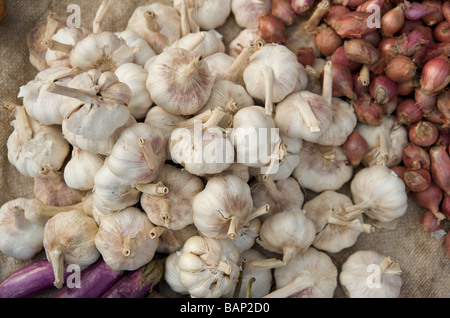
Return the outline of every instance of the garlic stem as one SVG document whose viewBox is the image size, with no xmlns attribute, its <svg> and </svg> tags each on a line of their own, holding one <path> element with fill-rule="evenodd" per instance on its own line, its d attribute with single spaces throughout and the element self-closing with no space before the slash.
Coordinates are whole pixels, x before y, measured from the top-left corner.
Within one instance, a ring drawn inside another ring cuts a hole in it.
<svg viewBox="0 0 450 318">
<path fill-rule="evenodd" d="M 237 239 L 238 237 L 238 231 L 240 227 L 240 218 L 235 215 L 230 218 L 231 220 L 227 235 L 232 239 Z"/>
<path fill-rule="evenodd" d="M 197 32 L 191 41 L 185 47 L 185 49 L 189 51 L 193 51 L 199 45 L 202 43 L 206 36 L 204 32 Z"/>
<path fill-rule="evenodd" d="M 24 214 L 24 209 L 18 206 L 12 207 L 10 211 L 14 214 L 15 220 L 15 226 L 19 229 L 24 228 L 24 227 L 27 223 Z"/>
<path fill-rule="evenodd" d="M 195 116 L 181 122 L 179 122 L 175 124 L 175 128 L 184 128 L 189 127 L 194 125 L 196 121 L 199 121 L 203 123 L 207 122 L 210 117 L 211 117 L 213 113 L 212 110 L 209 110 L 202 113 L 195 115 Z"/>
<path fill-rule="evenodd" d="M 98 9 L 97 10 L 96 15 L 93 22 L 93 33 L 101 33 L 103 30 L 103 22 L 105 18 L 110 4 L 110 0 L 103 0 Z"/>
<path fill-rule="evenodd" d="M 33 137 L 33 131 L 27 114 L 24 106 L 20 106 L 16 104 L 8 102 L 2 102 L 2 108 L 11 112 L 13 112 L 16 120 L 16 124 L 15 129 L 17 133 L 19 140 L 22 145 L 30 141 Z"/>
<path fill-rule="evenodd" d="M 168 228 L 170 226 L 171 220 L 171 201 L 168 199 L 159 199 L 158 201 L 161 207 L 160 208 L 161 212 L 160 213 L 160 218 L 165 226 Z"/>
<path fill-rule="evenodd" d="M 310 130 L 312 132 L 319 132 L 321 131 L 320 124 L 312 110 L 311 106 L 309 101 L 305 99 L 303 104 L 298 106 L 298 110 L 299 110 L 306 125 Z"/>
<path fill-rule="evenodd" d="M 333 79 L 333 70 L 332 63 L 331 61 L 327 61 L 324 67 L 324 76 L 323 80 L 322 97 L 324 98 L 328 105 L 332 105 Z"/>
<path fill-rule="evenodd" d="M 371 233 L 375 231 L 375 227 L 372 225 L 364 223 L 361 224 L 364 234 L 365 233 Z"/>
<path fill-rule="evenodd" d="M 64 282 L 64 255 L 61 247 L 59 246 L 54 247 L 54 248 L 47 252 L 48 257 L 53 269 L 55 281 L 54 279 L 54 286 L 58 288 L 59 289 L 63 286 Z"/>
<path fill-rule="evenodd" d="M 46 164 L 40 169 L 39 173 L 42 178 L 46 178 L 51 184 L 55 185 L 60 183 L 62 178 L 61 177 L 51 166 L 50 164 Z"/>
<path fill-rule="evenodd" d="M 144 156 L 144 158 L 150 170 L 154 170 L 157 169 L 158 165 L 158 160 L 156 154 L 155 154 L 151 144 L 148 140 L 140 136 L 139 141 L 139 146 Z"/>
<path fill-rule="evenodd" d="M 236 84 L 244 84 L 243 77 L 243 73 L 249 62 L 250 57 L 252 56 L 254 52 L 264 46 L 264 41 L 260 39 L 251 44 L 243 49 L 240 53 L 235 59 L 225 74 L 223 78 L 225 80 L 232 82 Z"/>
<path fill-rule="evenodd" d="M 301 273 L 305 275 L 299 275 L 290 283 L 262 297 L 265 298 L 286 298 L 290 296 L 298 293 L 314 285 L 314 282 L 312 281 L 309 273 Z"/>
<path fill-rule="evenodd" d="M 51 40 L 47 40 L 45 43 L 48 49 L 68 54 L 72 51 L 73 47 L 73 46 L 69 44 L 65 44 L 55 40 L 49 39 Z"/>
<path fill-rule="evenodd" d="M 217 107 L 212 110 L 212 113 L 210 117 L 202 126 L 202 130 L 204 131 L 210 128 L 219 126 L 220 123 L 223 118 L 227 115 L 224 108 L 222 107 Z"/>
<path fill-rule="evenodd" d="M 158 238 L 164 233 L 168 230 L 166 227 L 159 226 L 155 226 L 150 232 L 150 238 L 152 239 L 156 239 Z"/>
<path fill-rule="evenodd" d="M 232 266 L 223 261 L 220 261 L 218 265 L 218 270 L 226 274 L 227 275 L 231 274 Z"/>
<path fill-rule="evenodd" d="M 379 138 L 380 139 L 379 146 L 379 152 L 376 157 L 375 161 L 375 165 L 382 166 L 386 166 L 387 163 L 389 159 L 389 154 L 388 156 L 389 151 L 386 139 L 382 131 L 380 131 Z"/>
<path fill-rule="evenodd" d="M 43 208 L 38 211 L 38 214 L 41 216 L 52 217 L 61 212 L 66 212 L 74 210 L 80 210 L 84 211 L 84 202 L 82 201 L 78 203 L 73 205 L 63 206 L 50 206 L 44 205 Z"/>
<path fill-rule="evenodd" d="M 247 287 L 246 294 L 246 298 L 251 298 L 251 291 L 253 283 L 256 281 L 255 277 L 251 277 L 248 282 Z"/>
<path fill-rule="evenodd" d="M 47 41 L 51 39 L 51 38 L 56 32 L 58 28 L 59 23 L 55 18 L 55 13 L 51 12 L 47 15 L 47 22 L 46 29 L 44 35 L 42 39 L 42 43 L 46 43 Z"/>
<path fill-rule="evenodd" d="M 151 184 L 136 184 L 135 188 L 141 192 L 147 194 L 160 196 L 161 195 L 165 195 L 169 193 L 169 189 L 161 182 L 157 182 L 159 183 Z"/>
<path fill-rule="evenodd" d="M 247 223 L 256 218 L 269 212 L 270 210 L 270 205 L 268 204 L 266 204 L 262 206 L 255 210 L 251 213 L 248 216 L 246 220 L 247 220 Z"/>
<path fill-rule="evenodd" d="M 277 188 L 275 183 L 271 175 L 263 175 L 261 179 L 261 181 L 266 188 L 267 190 L 268 195 L 276 201 L 279 201 L 282 197 L 283 195 L 281 191 Z"/>
<path fill-rule="evenodd" d="M 152 11 L 146 11 L 144 14 L 144 16 L 146 20 L 146 25 L 149 30 L 154 32 L 158 32 L 157 18 L 156 14 Z"/>
<path fill-rule="evenodd" d="M 127 257 L 131 255 L 131 240 L 130 235 L 128 235 L 124 237 L 123 245 L 122 250 L 122 255 Z"/>
<path fill-rule="evenodd" d="M 182 0 L 181 3 L 180 15 L 181 17 L 181 36 L 183 37 L 187 35 L 191 32 L 190 30 L 190 26 L 188 18 L 187 4 L 186 3 L 187 0 Z"/>
<path fill-rule="evenodd" d="M 50 75 L 46 80 L 47 83 L 50 83 L 56 81 L 65 77 L 72 76 L 76 75 L 80 73 L 80 70 L 76 68 L 73 68 L 69 69 L 63 69 L 55 72 Z"/>
<path fill-rule="evenodd" d="M 357 222 L 360 223 L 358 219 L 351 220 L 343 219 L 342 219 L 335 215 L 331 215 L 327 217 L 326 222 L 329 224 L 337 225 L 342 226 L 349 226 Z"/>
<path fill-rule="evenodd" d="M 330 6 L 330 2 L 327 0 L 322 0 L 317 6 L 316 10 L 314 11 L 306 23 L 304 27 L 306 31 L 312 33 L 319 24 L 322 19 L 327 12 Z"/>
<path fill-rule="evenodd" d="M 369 86 L 370 82 L 370 72 L 369 68 L 367 64 L 364 64 L 361 68 L 360 73 L 358 78 L 358 82 L 362 85 L 366 87 L 367 86 Z"/>
<path fill-rule="evenodd" d="M 274 258 L 266 259 L 259 261 L 253 261 L 253 262 L 249 264 L 249 268 L 278 268 L 287 265 L 294 255 L 295 256 L 298 252 L 292 247 L 288 246 L 283 248 L 283 256 L 282 260 Z"/>
<path fill-rule="evenodd" d="M 262 71 L 263 71 L 264 80 L 265 86 L 265 111 L 266 115 L 272 117 L 273 115 L 273 71 L 271 67 L 269 66 L 265 66 Z"/>
<path fill-rule="evenodd" d="M 183 81 L 183 82 L 193 77 L 201 63 L 202 59 L 203 61 L 203 56 L 199 55 L 194 58 L 189 64 L 182 66 L 180 70 L 179 69 L 178 79 L 179 81 Z"/>
<path fill-rule="evenodd" d="M 85 103 L 90 104 L 98 104 L 97 98 L 98 97 L 93 95 L 86 91 L 79 89 L 68 87 L 54 83 L 52 83 L 48 86 L 47 90 L 48 92 L 73 98 L 77 99 Z"/>
<path fill-rule="evenodd" d="M 308 74 L 309 75 L 317 79 L 322 75 L 310 65 L 307 65 L 306 67 L 305 65 L 305 69 Z"/>
<path fill-rule="evenodd" d="M 371 197 L 366 201 L 357 204 L 345 206 L 344 211 L 345 211 L 344 218 L 348 219 L 352 219 L 359 215 L 363 213 L 367 210 L 372 206 L 372 202 Z"/>
<path fill-rule="evenodd" d="M 385 273 L 390 274 L 396 274 L 400 275 L 402 272 L 398 264 L 392 261 L 392 259 L 388 256 L 382 261 L 380 265 L 382 275 L 383 274 Z"/>
</svg>

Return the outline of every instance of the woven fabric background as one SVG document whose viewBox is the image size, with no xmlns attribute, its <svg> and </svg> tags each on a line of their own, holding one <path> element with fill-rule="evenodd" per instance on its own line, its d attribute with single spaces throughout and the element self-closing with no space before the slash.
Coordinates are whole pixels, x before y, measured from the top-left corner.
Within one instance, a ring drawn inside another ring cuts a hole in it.
<svg viewBox="0 0 450 318">
<path fill-rule="evenodd" d="M 339 270 L 350 255 L 359 250 L 374 250 L 391 258 L 398 263 L 402 271 L 403 284 L 400 296 L 404 298 L 450 298 L 450 258 L 447 258 L 443 240 L 438 240 L 420 229 L 419 222 L 423 209 L 417 207 L 410 198 L 408 211 L 400 220 L 395 229 L 378 229 L 373 233 L 360 235 L 356 244 L 350 248 L 335 254 L 329 254 Z M 33 79 L 37 72 L 29 61 L 26 36 L 34 26 L 45 18 L 49 10 L 53 11 L 64 18 L 70 16 L 66 11 L 68 4 L 78 4 L 81 9 L 82 27 L 90 27 L 100 0 L 6 0 L 8 8 L 8 15 L 0 24 L 0 101 L 22 102 L 17 97 L 20 86 Z M 8 162 L 6 142 L 12 130 L 10 123 L 12 116 L 4 111 L 0 111 L 0 205 L 17 197 L 33 197 L 33 180 L 23 176 Z M 104 30 L 118 31 L 123 29 L 136 6 L 147 4 L 152 1 L 144 0 L 115 0 L 104 23 Z M 43 251 L 30 261 L 19 261 L 0 253 L 0 282 L 16 270 L 27 264 L 37 260 L 45 259 L 45 253 Z M 217 30 L 223 35 L 226 45 L 240 30 L 234 22 L 233 16 L 230 16 L 225 25 Z M 335 293 L 336 298 L 346 297 L 339 285 Z M 306 200 L 310 199 L 316 194 L 306 193 Z M 348 184 L 341 190 L 348 193 Z M 48 297 L 51 293 L 37 296 Z M 448 232 L 448 221 L 444 229 Z"/>
</svg>

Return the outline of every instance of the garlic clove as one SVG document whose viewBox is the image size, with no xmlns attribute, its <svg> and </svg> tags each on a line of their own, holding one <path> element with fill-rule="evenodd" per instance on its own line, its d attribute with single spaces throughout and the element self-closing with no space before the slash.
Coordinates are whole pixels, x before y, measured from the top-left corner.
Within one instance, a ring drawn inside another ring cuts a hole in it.
<svg viewBox="0 0 450 318">
<path fill-rule="evenodd" d="M 91 153 L 84 151 L 80 148 L 74 147 L 72 151 L 71 157 L 64 168 L 64 179 L 67 185 L 71 188 L 80 190 L 85 191 L 92 190 L 94 186 L 94 181 L 95 175 L 100 169 L 104 163 L 104 157 L 100 155 Z"/>
<path fill-rule="evenodd" d="M 168 255 L 165 262 L 164 276 L 164 280 L 169 286 L 171 290 L 179 294 L 184 295 L 189 295 L 189 291 L 180 281 L 179 274 L 180 276 L 180 269 L 178 265 L 181 253 L 181 251 L 175 251 Z"/>
<path fill-rule="evenodd" d="M 127 46 L 133 50 L 134 56 L 133 63 L 144 66 L 147 61 L 156 55 L 155 51 L 151 48 L 147 41 L 144 40 L 139 34 L 132 30 L 125 30 L 114 34 L 121 39 L 125 40 Z"/>
</svg>

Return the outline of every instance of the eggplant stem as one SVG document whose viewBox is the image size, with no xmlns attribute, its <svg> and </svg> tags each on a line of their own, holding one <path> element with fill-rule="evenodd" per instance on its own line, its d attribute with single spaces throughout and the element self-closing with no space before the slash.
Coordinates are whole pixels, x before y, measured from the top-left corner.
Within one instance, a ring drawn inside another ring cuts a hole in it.
<svg viewBox="0 0 450 318">
<path fill-rule="evenodd" d="M 239 298 L 240 290 L 242 285 L 243 273 L 245 269 L 245 267 L 247 260 L 246 258 L 242 258 L 242 263 L 240 273 L 234 290 L 233 297 L 234 298 Z"/>
<path fill-rule="evenodd" d="M 247 287 L 246 294 L 246 298 L 251 298 L 251 292 L 253 283 L 256 281 L 255 277 L 251 277 L 248 282 Z"/>
</svg>

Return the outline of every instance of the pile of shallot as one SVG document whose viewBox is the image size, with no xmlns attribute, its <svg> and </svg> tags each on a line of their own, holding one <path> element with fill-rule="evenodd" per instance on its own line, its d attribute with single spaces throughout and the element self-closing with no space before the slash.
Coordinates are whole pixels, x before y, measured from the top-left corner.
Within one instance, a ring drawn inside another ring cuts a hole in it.
<svg viewBox="0 0 450 318">
<path fill-rule="evenodd" d="M 157 259 L 164 259 L 162 272 L 153 267 L 152 286 L 162 278 L 172 291 L 182 297 L 208 298 L 235 297 L 332 297 L 339 283 L 348 297 L 400 297 L 402 282 L 400 266 L 390 256 L 371 250 L 355 252 L 339 270 L 329 256 L 353 246 L 361 235 L 369 235 L 380 227 L 394 226 L 407 211 L 409 194 L 426 210 L 421 223 L 431 231 L 441 230 L 450 213 L 449 93 L 450 71 L 448 26 L 450 22 L 449 1 L 433 0 L 419 2 L 376 0 L 334 0 L 220 0 L 200 1 L 174 0 L 172 4 L 156 2 L 136 8 L 122 31 L 105 31 L 102 25 L 113 0 L 102 0 L 91 28 L 69 28 L 63 19 L 51 13 L 29 41 L 30 61 L 38 69 L 37 77 L 20 87 L 21 105 L 3 101 L 3 108 L 14 116 L 8 147 L 8 160 L 22 175 L 33 178 L 35 198 L 16 198 L 0 208 L 0 252 L 21 260 L 29 260 L 44 249 L 52 274 L 52 284 L 60 290 L 57 297 L 113 297 L 121 292 L 108 290 L 106 275 L 117 282 L 122 275 L 149 273 L 143 269 Z M 88 277 L 97 277 L 97 295 L 67 291 L 65 271 L 74 264 Z M 227 45 L 218 29 L 231 17 L 242 31 Z M 367 285 L 372 264 L 379 267 L 380 281 L 374 289 Z M 8 290 L 25 287 L 7 280 Z M 129 297 L 145 297 L 147 293 L 140 289 Z M 31 269 L 21 273 L 30 279 Z"/>
</svg>

